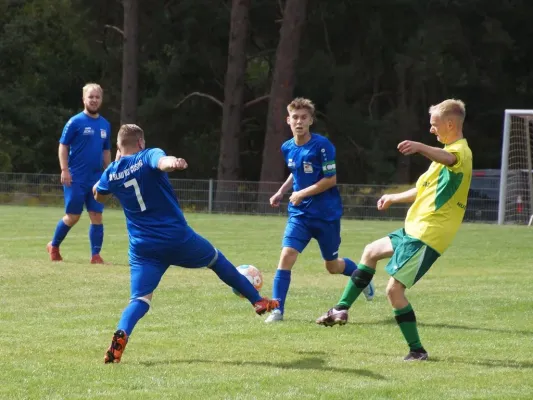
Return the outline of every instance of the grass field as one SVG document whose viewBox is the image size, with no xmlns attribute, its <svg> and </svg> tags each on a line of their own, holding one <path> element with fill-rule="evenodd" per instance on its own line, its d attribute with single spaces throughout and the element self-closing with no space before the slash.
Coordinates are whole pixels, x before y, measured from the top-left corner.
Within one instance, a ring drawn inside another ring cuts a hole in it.
<svg viewBox="0 0 533 400">
<path fill-rule="evenodd" d="M 417 315 L 422 340 L 432 359 L 425 363 L 406 363 L 401 360 L 408 350 L 395 323 L 383 290 L 388 279 L 380 263 L 375 281 L 379 293 L 371 304 L 359 299 L 352 309 L 348 326 L 327 328 L 315 325 L 314 320 L 337 301 L 348 278 L 326 274 L 316 242 L 311 244 L 295 266 L 287 304 L 286 321 L 275 325 L 263 324 L 263 317 L 256 316 L 248 302 L 237 297 L 209 271 L 173 268 L 167 273 L 155 295 L 152 309 L 136 327 L 120 365 L 103 365 L 103 356 L 129 295 L 129 273 L 127 263 L 127 236 L 121 211 L 106 211 L 103 256 L 111 265 L 89 265 L 88 219 L 85 214 L 61 247 L 65 262 L 51 264 L 44 249 L 63 210 L 57 208 L 31 208 L 0 206 L 0 354 L 0 399 L 529 399 L 533 398 L 533 249 L 533 228 L 464 224 L 449 251 L 408 294 Z M 277 217 L 258 217 L 188 214 L 189 223 L 221 249 L 236 264 L 252 263 L 262 270 L 265 280 L 264 294 L 269 296 L 285 220 Z M 343 221 L 341 255 L 358 259 L 364 244 L 402 225 L 397 222 Z"/>
</svg>

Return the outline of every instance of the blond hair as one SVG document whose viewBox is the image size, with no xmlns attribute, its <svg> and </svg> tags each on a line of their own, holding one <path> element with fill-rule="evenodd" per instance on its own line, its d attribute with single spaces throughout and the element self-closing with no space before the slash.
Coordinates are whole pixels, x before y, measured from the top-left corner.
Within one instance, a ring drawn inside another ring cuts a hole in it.
<svg viewBox="0 0 533 400">
<path fill-rule="evenodd" d="M 91 82 L 87 83 L 83 86 L 82 91 L 83 97 L 85 97 L 88 92 L 92 90 L 97 90 L 99 91 L 101 96 L 103 97 L 103 91 L 102 87 L 98 84 L 96 83 Z"/>
<path fill-rule="evenodd" d="M 466 111 L 465 104 L 463 101 L 456 99 L 447 99 L 440 103 L 432 106 L 429 109 L 429 113 L 433 115 L 437 115 L 442 118 L 451 116 L 455 117 L 462 123 L 466 116 Z"/>
<path fill-rule="evenodd" d="M 130 147 L 136 144 L 139 139 L 144 138 L 144 131 L 138 126 L 134 124 L 123 124 L 118 131 L 117 140 L 119 147 Z"/>
<path fill-rule="evenodd" d="M 287 107 L 288 113 L 298 110 L 304 109 L 308 111 L 312 118 L 315 114 L 315 106 L 313 102 L 309 99 L 301 97 L 299 97 L 292 100 L 292 101 Z"/>
</svg>

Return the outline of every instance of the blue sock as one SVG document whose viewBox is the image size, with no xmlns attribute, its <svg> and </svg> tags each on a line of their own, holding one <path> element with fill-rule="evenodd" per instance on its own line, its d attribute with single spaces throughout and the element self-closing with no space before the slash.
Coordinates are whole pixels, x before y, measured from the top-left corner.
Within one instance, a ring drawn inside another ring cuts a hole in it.
<svg viewBox="0 0 533 400">
<path fill-rule="evenodd" d="M 351 276 L 353 273 L 357 268 L 357 266 L 351 259 L 347 258 L 343 258 L 345 262 L 345 268 L 343 272 L 343 275 L 347 276 Z"/>
<path fill-rule="evenodd" d="M 150 306 L 144 301 L 137 299 L 133 299 L 124 310 L 118 325 L 117 329 L 124 330 L 127 334 L 129 336 L 133 330 L 138 321 L 144 316 L 149 309 Z"/>
<path fill-rule="evenodd" d="M 243 275 L 239 273 L 235 266 L 225 258 L 221 251 L 218 251 L 218 258 L 215 264 L 210 268 L 216 273 L 219 278 L 229 286 L 233 288 L 249 300 L 252 305 L 262 299 L 259 293 L 255 288 Z"/>
<path fill-rule="evenodd" d="M 71 228 L 71 227 L 65 224 L 63 220 L 64 219 L 60 219 L 56 227 L 52 241 L 52 246 L 57 247 L 59 247 Z"/>
<path fill-rule="evenodd" d="M 89 236 L 91 248 L 92 255 L 99 254 L 102 248 L 104 231 L 103 224 L 90 224 L 89 232 Z"/>
<path fill-rule="evenodd" d="M 273 282 L 273 286 L 272 297 L 279 301 L 279 309 L 282 314 L 284 313 L 284 304 L 286 299 L 290 284 L 291 278 L 291 270 L 283 270 L 277 269 Z"/>
</svg>

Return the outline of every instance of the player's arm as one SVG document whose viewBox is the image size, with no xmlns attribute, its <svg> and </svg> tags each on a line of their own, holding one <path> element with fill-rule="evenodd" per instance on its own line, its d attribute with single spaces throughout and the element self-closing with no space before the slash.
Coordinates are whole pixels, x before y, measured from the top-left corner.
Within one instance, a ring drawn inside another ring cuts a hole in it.
<svg viewBox="0 0 533 400">
<path fill-rule="evenodd" d="M 110 150 L 103 150 L 103 165 L 105 170 L 109 165 L 111 162 L 111 154 Z"/>
<path fill-rule="evenodd" d="M 177 170 L 185 170 L 188 166 L 187 162 L 181 158 L 177 158 L 173 156 L 164 156 L 160 158 L 157 165 L 157 168 L 164 172 L 171 172 Z"/>
<path fill-rule="evenodd" d="M 61 171 L 68 171 L 68 156 L 70 147 L 69 145 L 61 144 L 60 142 L 58 150 L 58 155 L 60 167 Z"/>
<path fill-rule="evenodd" d="M 446 166 L 452 166 L 457 163 L 457 159 L 456 155 L 445 150 L 441 148 L 429 146 L 419 142 L 412 141 L 406 140 L 398 144 L 398 149 L 401 153 L 405 155 L 409 155 L 417 153 L 421 154 L 432 161 L 442 164 Z"/>
<path fill-rule="evenodd" d="M 98 191 L 98 186 L 100 183 L 100 181 L 96 182 L 92 189 L 93 195 L 93 196 L 97 202 L 104 203 L 111 197 L 111 194 L 104 194 Z"/>
<path fill-rule="evenodd" d="M 291 173 L 287 179 L 282 185 L 278 191 L 270 198 L 270 205 L 273 207 L 277 207 L 279 206 L 284 195 L 288 192 L 291 187 L 292 189 L 294 179 L 293 178 L 293 174 Z"/>
<path fill-rule="evenodd" d="M 333 187 L 337 184 L 337 180 L 336 175 L 325 177 L 316 183 L 306 188 L 299 191 L 299 194 L 303 197 L 310 197 L 321 193 Z"/>
<path fill-rule="evenodd" d="M 60 143 L 58 150 L 58 155 L 61 172 L 61 183 L 67 186 L 71 186 L 72 178 L 68 166 L 68 158 L 70 146 Z"/>
<path fill-rule="evenodd" d="M 403 192 L 392 194 L 385 194 L 378 200 L 377 205 L 378 210 L 385 210 L 389 208 L 392 204 L 399 203 L 412 203 L 416 198 L 418 191 L 416 187 Z"/>
</svg>

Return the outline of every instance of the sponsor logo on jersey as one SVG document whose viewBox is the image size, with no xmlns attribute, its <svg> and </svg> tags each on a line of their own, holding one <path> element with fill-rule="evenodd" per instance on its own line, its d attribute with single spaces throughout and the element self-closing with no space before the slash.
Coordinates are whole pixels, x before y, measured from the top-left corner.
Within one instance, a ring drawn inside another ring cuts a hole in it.
<svg viewBox="0 0 533 400">
<path fill-rule="evenodd" d="M 94 131 L 92 127 L 85 127 L 83 133 L 83 135 L 94 135 L 95 132 Z"/>
<path fill-rule="evenodd" d="M 296 166 L 294 161 L 292 161 L 294 160 L 290 158 L 289 160 L 288 158 L 288 162 L 287 164 L 288 168 L 294 168 Z"/>
<path fill-rule="evenodd" d="M 303 167 L 304 173 L 313 173 L 313 167 L 311 162 L 308 162 L 304 161 L 303 163 Z"/>
</svg>

